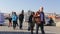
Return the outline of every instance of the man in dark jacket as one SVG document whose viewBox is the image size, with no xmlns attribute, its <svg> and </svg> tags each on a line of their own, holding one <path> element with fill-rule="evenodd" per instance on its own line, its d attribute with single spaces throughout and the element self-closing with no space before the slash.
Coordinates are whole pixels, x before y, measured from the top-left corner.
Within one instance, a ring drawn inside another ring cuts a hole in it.
<svg viewBox="0 0 60 34">
<path fill-rule="evenodd" d="M 19 14 L 19 21 L 20 25 L 19 28 L 22 29 L 22 25 L 24 17 L 24 11 L 23 9 L 21 14 Z"/>
<path fill-rule="evenodd" d="M 38 32 L 39 26 L 40 26 L 42 34 L 45 34 L 44 29 L 45 17 L 43 10 L 43 7 L 40 7 L 40 11 L 39 9 L 40 15 L 40 24 L 37 23 L 36 26 L 37 26 L 36 29 L 36 34 L 38 34 Z"/>
</svg>

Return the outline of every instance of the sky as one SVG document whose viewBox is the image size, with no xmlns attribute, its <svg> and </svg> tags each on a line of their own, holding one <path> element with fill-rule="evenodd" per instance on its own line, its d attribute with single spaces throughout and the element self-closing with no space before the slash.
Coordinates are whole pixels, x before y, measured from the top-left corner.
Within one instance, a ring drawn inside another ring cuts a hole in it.
<svg viewBox="0 0 60 34">
<path fill-rule="evenodd" d="M 39 10 L 39 9 L 42 5 L 44 8 L 44 12 L 47 13 L 60 13 L 60 0 L 0 0 L 0 12 L 9 13 L 13 11 L 20 12 L 21 12 L 22 8 L 26 13 L 28 10 L 36 11 Z"/>
</svg>

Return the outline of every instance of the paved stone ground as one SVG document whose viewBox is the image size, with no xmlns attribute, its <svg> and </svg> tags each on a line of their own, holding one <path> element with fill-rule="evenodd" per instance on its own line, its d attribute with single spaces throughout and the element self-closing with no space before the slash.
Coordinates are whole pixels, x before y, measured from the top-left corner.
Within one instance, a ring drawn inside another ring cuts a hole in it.
<svg viewBox="0 0 60 34">
<path fill-rule="evenodd" d="M 32 34 L 29 32 L 0 32 L 0 34 Z M 56 34 L 54 33 L 45 33 L 48 34 Z M 39 34 L 41 34 L 40 32 Z M 34 32 L 34 34 L 35 34 L 35 33 Z"/>
<path fill-rule="evenodd" d="M 15 34 L 13 33 L 18 34 L 30 34 L 30 31 L 28 31 L 26 26 L 22 28 L 24 29 L 20 30 L 19 27 L 16 27 L 16 30 L 13 30 L 13 27 L 4 26 L 0 26 L 0 34 L 9 34 L 7 33 L 11 34 Z M 49 26 L 45 26 L 44 30 L 45 28 L 45 33 L 48 34 L 57 34 L 55 33 L 59 34 L 60 32 L 59 33 L 60 30 L 58 28 Z M 34 34 L 36 30 L 34 28 Z M 40 33 L 41 33 L 40 29 L 39 32 Z"/>
<path fill-rule="evenodd" d="M 13 30 L 13 27 L 8 27 L 8 23 L 8 22 L 5 23 L 7 26 L 0 26 L 0 34 L 30 34 L 30 31 L 26 30 L 28 29 L 28 23 L 26 22 L 23 23 L 23 28 L 24 29 L 20 30 L 18 25 L 16 28 L 16 30 Z M 60 27 L 50 26 L 45 26 L 44 29 L 46 34 L 60 34 Z M 34 34 L 35 34 L 36 30 L 35 28 L 37 27 L 35 25 L 34 30 Z M 39 28 L 39 34 L 41 34 L 41 30 Z"/>
</svg>

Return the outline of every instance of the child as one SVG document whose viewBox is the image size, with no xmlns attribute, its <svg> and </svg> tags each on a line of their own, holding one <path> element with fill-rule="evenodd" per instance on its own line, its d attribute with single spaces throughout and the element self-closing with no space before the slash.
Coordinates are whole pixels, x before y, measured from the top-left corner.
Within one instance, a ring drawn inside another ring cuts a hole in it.
<svg viewBox="0 0 60 34">
<path fill-rule="evenodd" d="M 8 27 L 12 26 L 12 21 L 11 23 L 12 19 L 9 13 L 9 19 L 8 17 L 9 22 L 9 26 Z"/>
</svg>

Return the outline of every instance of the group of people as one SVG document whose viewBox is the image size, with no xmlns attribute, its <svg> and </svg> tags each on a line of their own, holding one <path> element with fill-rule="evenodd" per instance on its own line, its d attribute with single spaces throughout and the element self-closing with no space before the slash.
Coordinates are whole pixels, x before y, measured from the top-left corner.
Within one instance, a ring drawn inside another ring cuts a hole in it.
<svg viewBox="0 0 60 34">
<path fill-rule="evenodd" d="M 43 10 L 43 7 L 39 7 L 41 8 L 36 12 L 32 12 L 30 16 L 29 17 L 28 23 L 29 27 L 28 25 L 28 31 L 32 30 L 31 31 L 31 34 L 33 34 L 34 26 L 36 23 L 36 34 L 38 34 L 39 26 L 41 29 L 42 34 L 45 34 L 44 29 L 45 17 Z M 16 25 L 18 25 L 17 21 L 18 17 L 17 18 L 16 12 L 12 12 L 12 18 L 9 19 L 9 23 L 10 21 L 9 25 L 9 27 L 11 23 L 12 25 L 11 21 L 12 19 L 13 25 L 13 29 L 17 28 L 16 27 Z M 19 22 L 20 24 L 19 28 L 22 29 L 22 25 L 24 17 L 24 10 L 22 10 L 22 12 L 19 16 Z"/>
<path fill-rule="evenodd" d="M 19 28 L 22 29 L 22 25 L 24 17 L 24 11 L 23 9 L 20 15 L 19 13 L 19 18 L 16 13 L 17 12 L 12 12 L 12 16 L 11 17 L 9 13 L 9 19 L 8 17 L 9 21 L 9 26 L 8 27 L 12 26 L 12 21 L 13 23 L 13 27 L 14 31 L 17 25 L 18 27 L 18 17 L 19 19 L 19 25 L 20 23 Z"/>
<path fill-rule="evenodd" d="M 30 25 L 28 28 L 28 31 L 31 30 L 31 34 L 33 34 L 34 26 L 36 23 L 36 34 L 38 34 L 39 26 L 41 29 L 42 34 L 45 34 L 44 29 L 45 20 L 45 16 L 43 11 L 43 7 L 40 7 L 40 8 L 36 13 L 34 12 L 33 11 L 29 17 L 29 21 L 28 21 Z"/>
</svg>

